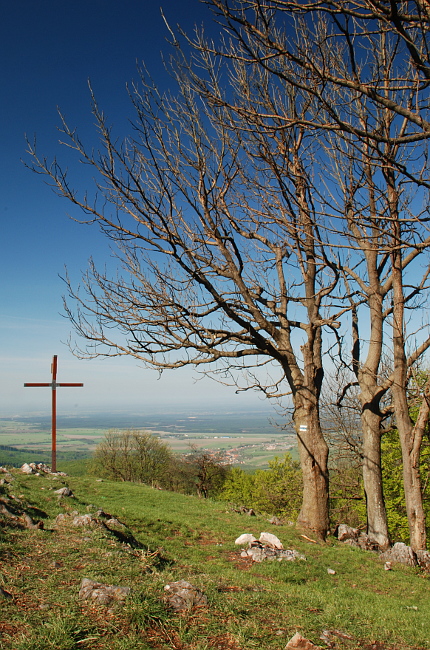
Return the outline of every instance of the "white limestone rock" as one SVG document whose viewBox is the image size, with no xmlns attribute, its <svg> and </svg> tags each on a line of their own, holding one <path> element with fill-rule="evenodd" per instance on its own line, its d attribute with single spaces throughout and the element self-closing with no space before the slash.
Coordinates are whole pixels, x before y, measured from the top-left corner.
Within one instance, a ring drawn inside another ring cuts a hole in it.
<svg viewBox="0 0 430 650">
<path fill-rule="evenodd" d="M 235 541 L 236 546 L 237 545 L 242 545 L 254 542 L 256 539 L 253 534 L 246 533 L 248 534 L 243 534 L 238 537 Z"/>
<path fill-rule="evenodd" d="M 263 531 L 260 535 L 259 541 L 264 544 L 267 544 L 271 546 L 276 549 L 282 550 L 284 548 L 282 543 L 281 542 L 278 537 L 270 533 L 264 532 Z"/>
<path fill-rule="evenodd" d="M 21 472 L 27 474 L 34 474 L 35 472 L 31 466 L 27 463 L 24 463 L 21 467 Z"/>
</svg>

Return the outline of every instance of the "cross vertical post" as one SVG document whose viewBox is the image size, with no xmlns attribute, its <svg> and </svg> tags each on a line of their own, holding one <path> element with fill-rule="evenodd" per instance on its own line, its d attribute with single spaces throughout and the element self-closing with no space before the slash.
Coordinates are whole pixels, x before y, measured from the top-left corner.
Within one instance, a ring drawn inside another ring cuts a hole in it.
<svg viewBox="0 0 430 650">
<path fill-rule="evenodd" d="M 52 405 L 51 428 L 51 434 L 52 464 L 52 471 L 55 472 L 56 470 L 56 409 L 56 388 L 57 366 L 57 355 L 53 355 L 53 360 L 51 365 L 52 383 Z"/>
<path fill-rule="evenodd" d="M 52 459 L 52 471 L 56 473 L 56 417 L 57 413 L 56 396 L 56 391 L 57 387 L 83 387 L 84 383 L 57 383 L 56 379 L 57 377 L 57 355 L 54 355 L 51 366 L 52 382 L 48 383 L 24 383 L 24 387 L 51 387 L 52 391 L 52 404 L 51 427 L 52 434 L 51 437 Z"/>
</svg>

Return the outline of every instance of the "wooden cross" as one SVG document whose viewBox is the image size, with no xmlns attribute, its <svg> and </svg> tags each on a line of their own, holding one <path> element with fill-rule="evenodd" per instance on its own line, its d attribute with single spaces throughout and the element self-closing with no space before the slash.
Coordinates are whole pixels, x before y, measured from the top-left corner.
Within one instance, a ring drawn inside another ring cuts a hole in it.
<svg viewBox="0 0 430 650">
<path fill-rule="evenodd" d="M 57 355 L 54 355 L 51 367 L 52 377 L 52 383 L 24 383 L 24 387 L 51 387 L 52 391 L 52 471 L 56 473 L 56 387 L 82 387 L 84 383 L 57 383 L 56 379 L 57 375 Z"/>
</svg>

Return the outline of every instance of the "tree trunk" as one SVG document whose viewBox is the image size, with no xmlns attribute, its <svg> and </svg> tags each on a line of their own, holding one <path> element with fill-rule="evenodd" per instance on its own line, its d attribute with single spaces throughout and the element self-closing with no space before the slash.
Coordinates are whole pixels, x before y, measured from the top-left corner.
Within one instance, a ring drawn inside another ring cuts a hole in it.
<svg viewBox="0 0 430 650">
<path fill-rule="evenodd" d="M 403 475 L 405 499 L 410 535 L 410 545 L 414 551 L 426 549 L 426 518 L 423 506 L 420 475 L 419 470 L 419 453 L 418 460 L 412 450 L 408 450 L 407 440 L 401 440 L 403 467 Z"/>
<path fill-rule="evenodd" d="M 424 430 L 428 421 L 429 408 L 427 400 L 427 393 L 423 398 L 423 402 L 415 426 L 411 421 L 405 388 L 395 380 L 392 387 L 395 409 L 396 423 L 401 444 L 403 471 L 403 483 L 410 538 L 410 544 L 413 550 L 426 550 L 426 516 L 424 511 L 419 467 L 421 444 Z M 426 386 L 426 393 L 429 391 Z"/>
<path fill-rule="evenodd" d="M 377 543 L 382 549 L 386 549 L 390 543 L 387 518 L 384 500 L 383 490 L 381 460 L 380 425 L 380 418 L 379 414 L 373 412 L 368 408 L 363 408 L 362 416 L 363 454 L 363 481 L 366 501 L 367 513 L 367 533 L 371 539 Z"/>
<path fill-rule="evenodd" d="M 424 511 L 419 468 L 422 437 L 427 424 L 429 411 L 428 390 L 428 383 L 425 388 L 423 399 L 415 427 L 410 417 L 407 390 L 407 376 L 408 364 L 406 356 L 406 344 L 404 332 L 404 311 L 405 305 L 404 286 L 401 251 L 396 248 L 391 252 L 393 284 L 393 323 L 394 379 L 392 389 L 395 418 L 401 444 L 403 468 L 403 481 L 411 547 L 415 550 L 426 549 L 426 519 Z M 398 241 L 401 233 L 400 219 L 393 219 L 394 240 Z M 391 202 L 397 206 L 398 197 L 392 182 L 389 186 Z M 392 173 L 386 172 L 391 180 Z M 393 213 L 397 215 L 393 208 Z"/>
<path fill-rule="evenodd" d="M 320 540 L 325 540 L 329 527 L 329 491 L 328 468 L 328 447 L 321 431 L 317 408 L 307 405 L 296 408 L 294 417 L 299 449 L 300 459 L 303 476 L 303 498 L 302 505 L 297 522 L 298 526 L 307 530 Z"/>
</svg>

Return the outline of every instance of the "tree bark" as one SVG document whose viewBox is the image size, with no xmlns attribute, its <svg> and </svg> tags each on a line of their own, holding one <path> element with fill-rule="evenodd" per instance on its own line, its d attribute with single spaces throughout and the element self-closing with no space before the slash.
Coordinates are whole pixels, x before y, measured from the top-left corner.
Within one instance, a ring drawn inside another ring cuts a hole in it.
<svg viewBox="0 0 430 650">
<path fill-rule="evenodd" d="M 383 393 L 379 385 L 379 371 L 382 354 L 383 328 L 382 296 L 378 266 L 378 259 L 374 251 L 365 250 L 369 282 L 367 289 L 368 300 L 370 315 L 370 339 L 366 359 L 363 365 L 360 364 L 359 350 L 355 351 L 358 356 L 353 361 L 360 390 L 362 434 L 363 446 L 363 463 L 362 470 L 367 512 L 367 535 L 383 549 L 387 549 L 390 543 L 387 517 L 383 493 L 383 485 L 381 455 L 381 430 L 382 416 L 380 412 L 380 401 Z"/>
<path fill-rule="evenodd" d="M 329 490 L 328 467 L 328 447 L 321 430 L 317 409 L 303 406 L 295 410 L 295 421 L 303 480 L 303 497 L 302 506 L 297 521 L 298 526 L 309 531 L 320 540 L 325 540 L 329 527 Z"/>
<path fill-rule="evenodd" d="M 381 446 L 380 442 L 381 436 L 380 430 L 381 424 L 381 419 L 380 415 L 365 407 L 362 412 L 363 458 L 363 482 L 365 494 L 367 511 L 367 534 L 374 541 L 384 550 L 388 547 L 390 543 L 387 518 L 384 500 L 383 491 L 381 460 Z"/>
<path fill-rule="evenodd" d="M 410 445 L 411 436 L 401 436 L 402 455 L 403 467 L 403 477 L 406 507 L 410 536 L 410 545 L 414 551 L 426 549 L 426 518 L 423 506 L 420 475 L 419 468 L 419 454 Z"/>
<path fill-rule="evenodd" d="M 429 410 L 428 399 L 428 385 L 426 387 L 422 405 L 415 426 L 410 418 L 407 390 L 407 377 L 408 363 L 405 351 L 404 320 L 404 307 L 405 301 L 401 251 L 396 248 L 391 253 L 392 265 L 393 289 L 393 340 L 394 362 L 392 393 L 395 417 L 401 445 L 403 469 L 403 483 L 411 546 L 415 550 L 426 550 L 426 517 L 424 511 L 419 466 L 421 446 L 424 430 L 427 424 Z M 400 221 L 398 218 L 393 220 L 394 239 L 398 239 L 401 233 Z M 393 204 L 397 205 L 397 194 L 391 184 L 390 188 L 391 194 L 390 199 Z M 392 174 L 388 177 L 391 181 Z M 393 209 L 394 215 L 397 210 Z"/>
</svg>

